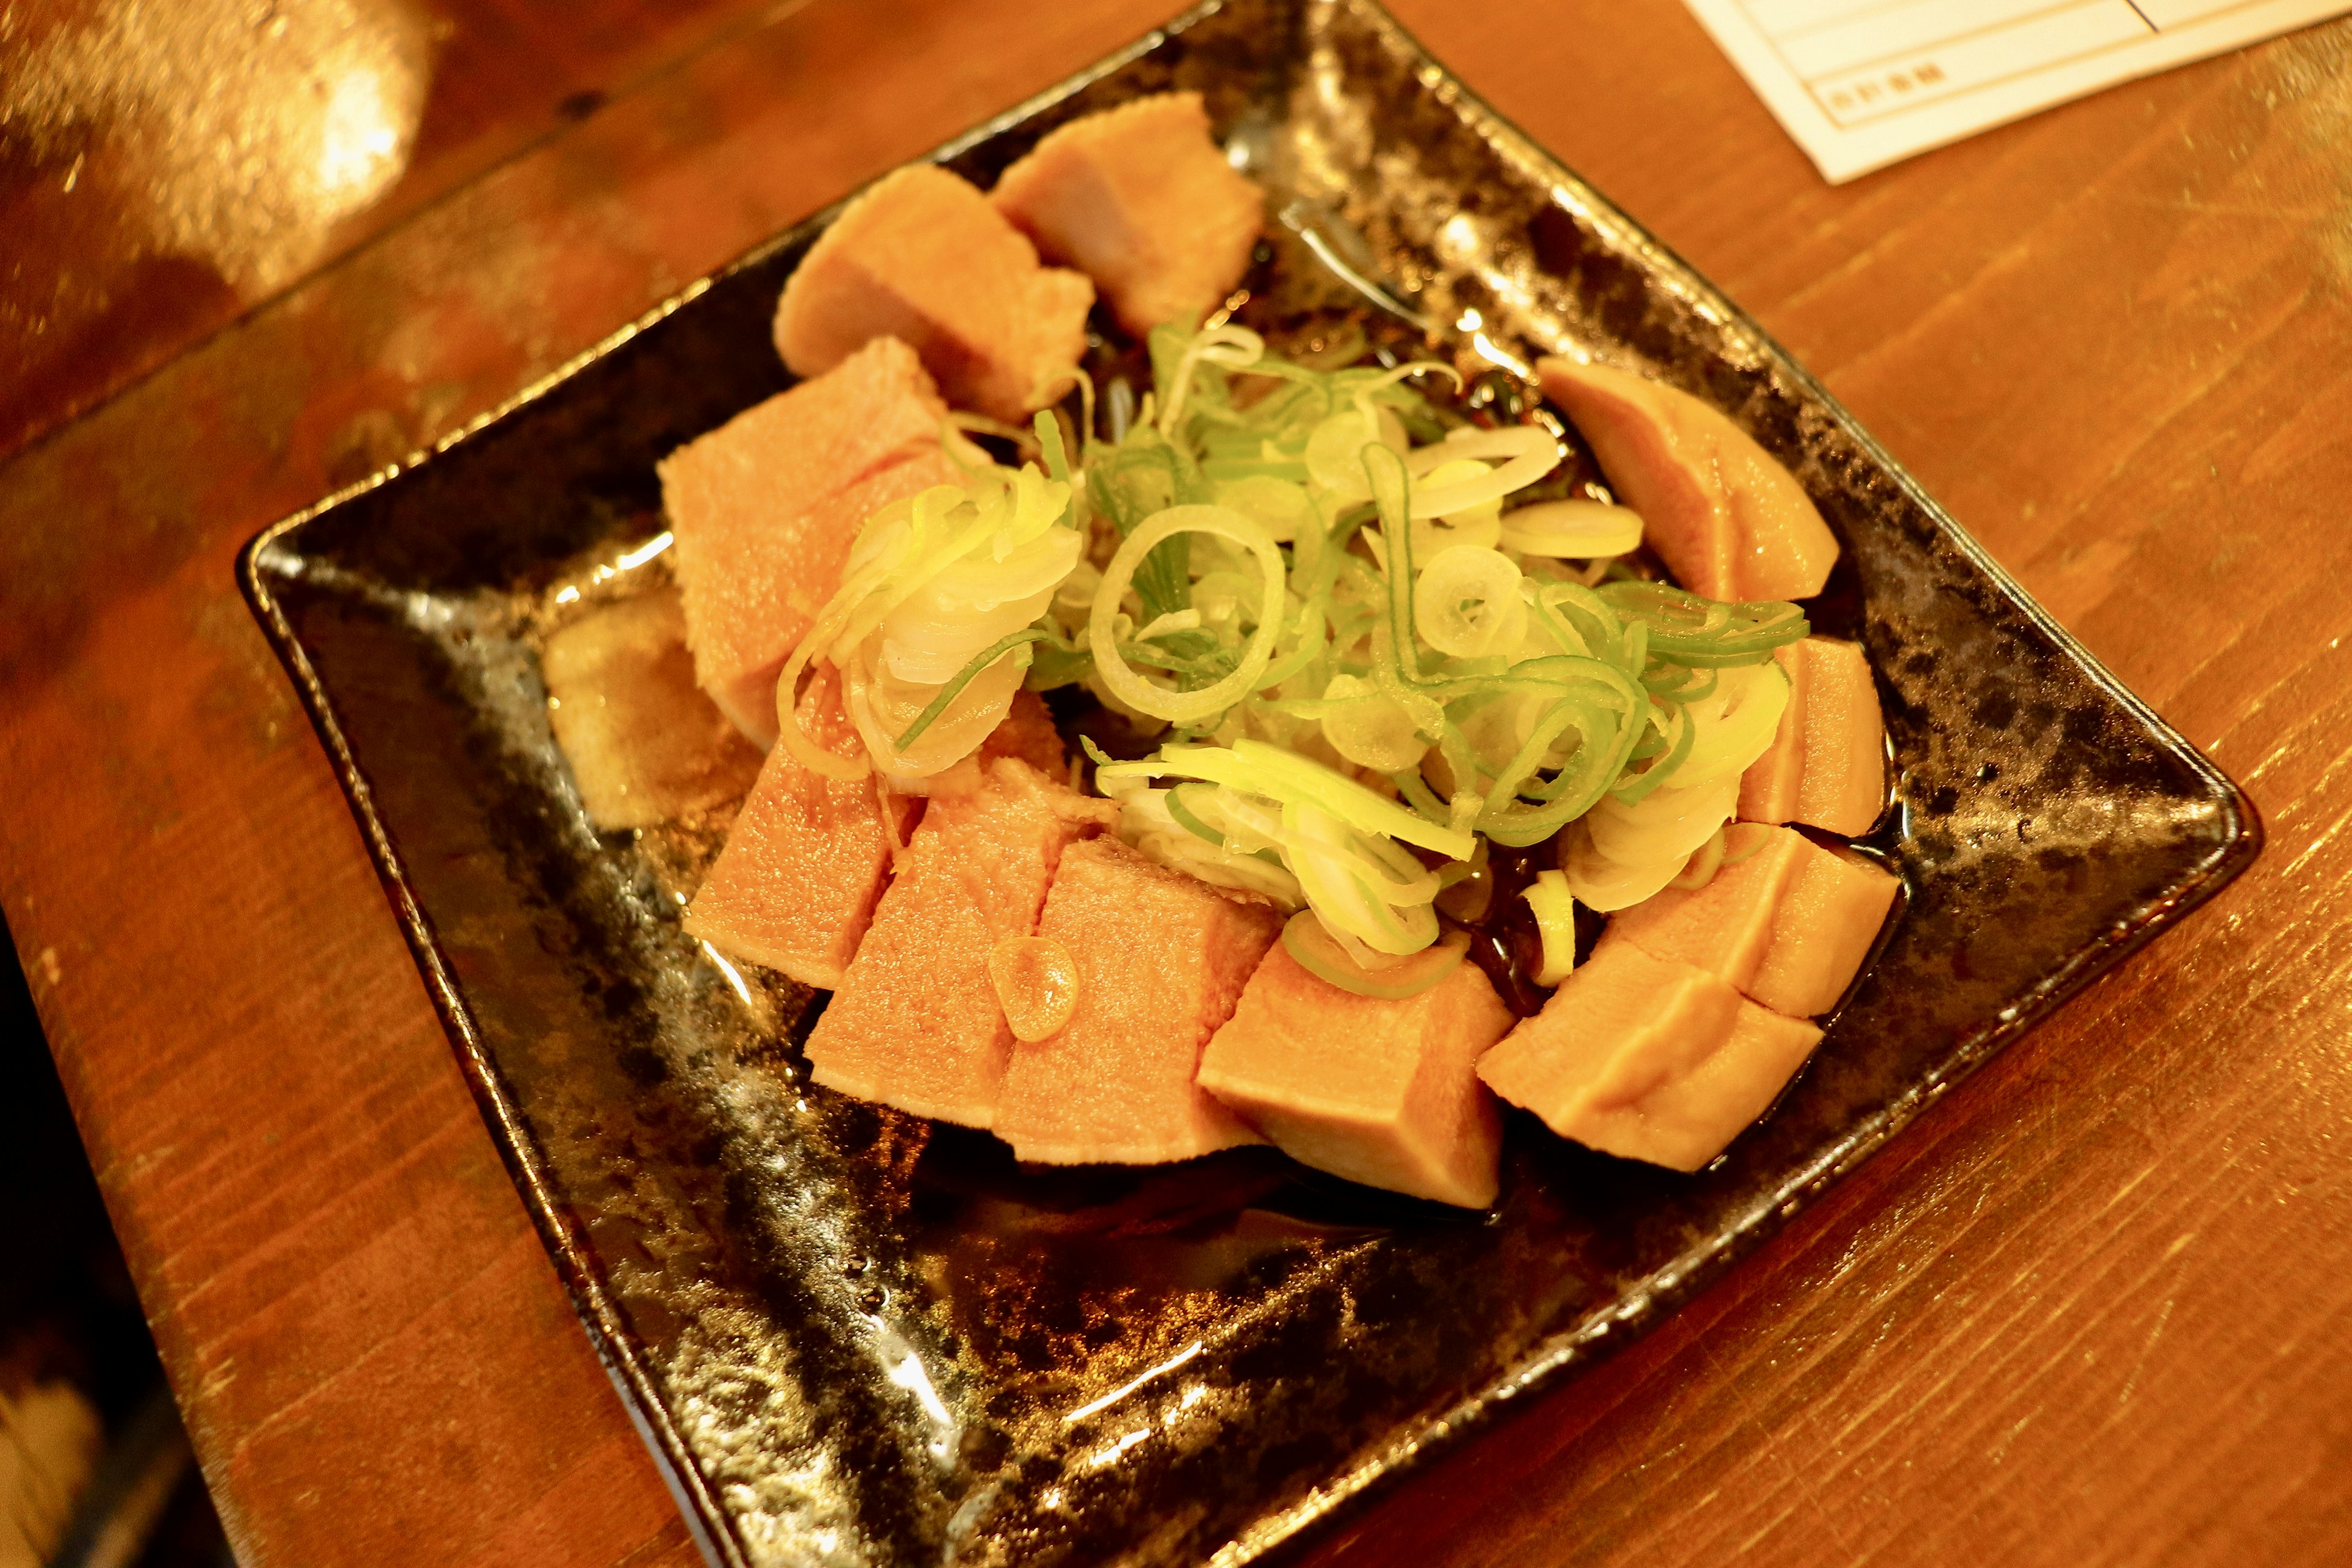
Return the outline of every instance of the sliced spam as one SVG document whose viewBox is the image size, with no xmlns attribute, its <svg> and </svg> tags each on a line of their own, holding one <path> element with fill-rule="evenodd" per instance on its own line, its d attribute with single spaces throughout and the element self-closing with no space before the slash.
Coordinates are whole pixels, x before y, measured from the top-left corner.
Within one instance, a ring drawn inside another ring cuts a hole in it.
<svg viewBox="0 0 2352 1568">
<path fill-rule="evenodd" d="M 969 763 L 941 777 L 845 977 L 806 1044 L 816 1083 L 930 1118 L 983 1129 L 993 1124 L 1013 1037 L 992 984 L 988 955 L 1000 941 L 1031 935 L 1058 866 L 1075 841 L 1115 820 L 1116 807 L 1078 795 L 1013 757 Z"/>
<path fill-rule="evenodd" d="M 814 988 L 839 986 L 871 919 L 894 853 L 920 803 L 892 797 L 897 821 L 885 819 L 883 799 L 871 778 L 846 783 L 824 778 L 798 763 L 784 747 L 772 750 L 720 852 L 684 916 L 685 931 L 730 957 L 772 968 Z M 862 745 L 842 706 L 840 681 L 830 665 L 820 665 L 802 696 L 797 713 L 803 729 L 824 748 L 845 757 L 862 755 Z"/>
<path fill-rule="evenodd" d="M 1717 974 L 1762 1006 L 1795 1017 L 1816 1016 L 1832 1007 L 1860 969 L 1885 922 L 1898 886 L 1897 879 L 1852 850 L 1826 847 L 1787 827 L 1738 823 L 1727 831 L 1724 865 L 1704 887 L 1687 890 L 1670 888 L 1616 915 L 1601 945 L 1631 941 L 1654 957 L 1681 962 Z"/>
<path fill-rule="evenodd" d="M 1818 1027 L 1748 1002 L 1726 981 L 1695 966 L 1653 956 L 1630 941 L 1602 946 L 1558 989 L 1538 1016 L 1524 1020 L 1479 1062 L 1479 1075 L 1501 1098 L 1537 1113 L 1555 1132 L 1605 1152 L 1687 1172 L 1705 1166 L 1769 1108 L 1822 1037 Z"/>
<path fill-rule="evenodd" d="M 1366 1184 L 1470 1208 L 1486 1208 L 1496 1196 L 1501 1126 L 1493 1098 L 1476 1076 L 1476 1060 L 1512 1026 L 1513 1017 L 1476 964 L 1460 962 L 1438 984 L 1411 998 L 1386 1000 L 1352 994 L 1308 972 L 1277 942 L 1249 979 L 1232 1017 L 1215 1033 L 1203 1055 L 1197 1082 L 1300 1163 Z"/>
<path fill-rule="evenodd" d="M 668 456 L 658 467 L 673 544 L 668 554 L 683 599 L 687 637 L 699 683 L 731 721 L 765 749 L 778 736 L 774 679 L 788 655 L 837 585 L 843 563 L 866 515 L 925 486 L 961 478 L 940 453 L 940 435 L 948 410 L 912 350 L 894 340 L 878 339 L 823 374 L 767 400 Z"/>
<path fill-rule="evenodd" d="M 1076 267 L 1093 279 L 1124 328 L 1139 338 L 1164 322 L 1191 331 L 1231 293 L 1247 269 L 1263 221 L 1264 197 L 1253 182 L 1234 168 L 1216 146 L 1200 94 L 1182 92 L 1141 98 L 1057 128 L 1002 175 L 990 198 L 998 210 L 1032 239 L 1047 260 Z"/>
<path fill-rule="evenodd" d="M 1079 273 L 1041 266 L 1034 247 L 973 185 L 938 165 L 919 163 L 899 169 L 851 202 L 810 249 L 785 286 L 773 323 L 775 345 L 789 368 L 805 377 L 825 373 L 877 337 L 892 336 L 910 344 L 954 405 L 1014 423 L 1066 392 L 1086 343 L 1086 321 L 1094 298 L 1093 285 Z"/>
<path fill-rule="evenodd" d="M 1591 447 L 1618 499 L 1643 517 L 1645 540 L 1684 585 L 1705 596 L 1726 601 L 1800 600 L 1820 593 L 1840 552 L 1836 541 L 1803 489 L 1788 470 L 1720 412 L 1675 387 L 1606 366 L 1546 357 L 1537 366 L 1542 389 L 1566 414 Z"/>
<path fill-rule="evenodd" d="M 697 687 L 690 658 L 684 645 L 684 617 L 677 591 L 667 587 L 594 610 L 549 636 L 541 659 L 552 727 L 591 821 L 604 832 L 651 826 L 738 798 L 751 786 L 760 768 L 760 754 Z"/>
<path fill-rule="evenodd" d="M 1882 710 L 1867 658 L 1858 644 L 1813 636 L 1780 648 L 1775 655 L 1788 673 L 1791 690 L 1772 746 L 1742 777 L 1738 812 L 1742 820 L 1776 824 L 1800 822 L 1851 838 L 1868 832 L 1887 805 L 1885 734 Z"/>
<path fill-rule="evenodd" d="M 1076 962 L 1077 998 L 1067 1024 L 1043 1041 L 1015 1045 L 993 1129 L 1024 1161 L 1059 1164 L 1169 1163 L 1262 1141 L 1243 1121 L 1195 1082 L 1204 1047 L 1232 1015 L 1238 998 L 1280 931 L 1281 914 L 1264 899 L 1223 889 L 1154 864 L 1115 838 L 1104 837 L 1074 845 L 1063 857 L 1036 934 L 1061 942 Z"/>
</svg>

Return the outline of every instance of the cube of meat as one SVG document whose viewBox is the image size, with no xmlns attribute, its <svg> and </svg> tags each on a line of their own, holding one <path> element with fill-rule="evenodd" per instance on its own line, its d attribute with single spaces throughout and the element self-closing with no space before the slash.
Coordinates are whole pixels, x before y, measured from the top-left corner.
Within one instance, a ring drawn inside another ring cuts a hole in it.
<svg viewBox="0 0 2352 1568">
<path fill-rule="evenodd" d="M 749 788 L 760 769 L 760 754 L 697 687 L 677 593 L 667 587 L 596 609 L 550 635 L 541 659 L 551 725 L 591 821 L 604 831 L 652 826 L 736 798 Z"/>
<path fill-rule="evenodd" d="M 983 765 L 996 758 L 1007 756 L 1022 760 L 1051 780 L 1067 781 L 1068 755 L 1042 698 L 1026 689 L 1017 691 L 1006 716 L 982 742 L 978 754 Z"/>
<path fill-rule="evenodd" d="M 1138 337 L 1166 322 L 1192 330 L 1230 294 L 1246 270 L 1263 221 L 1264 195 L 1253 182 L 1232 167 L 1215 144 L 1199 93 L 1184 92 L 1149 97 L 1076 120 L 1050 133 L 1002 176 L 990 197 L 999 211 L 1032 238 L 1046 259 L 1076 267 L 1093 279 L 1124 327 Z"/>
<path fill-rule="evenodd" d="M 895 336 L 912 345 L 952 404 L 1015 423 L 1067 391 L 1086 345 L 1086 320 L 1094 298 L 1092 284 L 1078 273 L 1040 266 L 1034 247 L 969 183 L 936 165 L 922 163 L 899 169 L 852 201 L 808 252 L 785 286 L 774 321 L 774 341 L 787 366 L 803 376 L 825 372 L 877 336 Z"/>
<path fill-rule="evenodd" d="M 1514 1019 L 1477 965 L 1463 961 L 1434 987 L 1407 999 L 1387 1000 L 1354 994 L 1311 973 L 1277 942 L 1250 978 L 1232 1017 L 1213 1036 L 1196 1081 L 1300 1163 L 1362 1184 L 1470 1208 L 1486 1208 L 1496 1195 L 1501 1118 L 1475 1071 L 1477 1059 L 1509 1029 Z"/>
<path fill-rule="evenodd" d="M 816 988 L 837 987 L 864 935 L 888 873 L 894 846 L 909 826 L 921 803 L 894 799 L 898 821 L 887 821 L 872 778 L 847 783 L 821 778 L 780 747 L 772 751 L 724 846 L 690 904 L 683 923 L 687 933 L 737 959 L 764 965 Z M 819 745 L 842 756 L 862 755 L 862 746 L 842 708 L 840 681 L 831 666 L 822 665 L 800 700 L 800 722 Z"/>
<path fill-rule="evenodd" d="M 1604 366 L 1547 357 L 1537 365 L 1542 388 L 1563 410 L 1590 446 L 1618 498 L 1643 516 L 1647 542 L 1684 585 L 1706 597 L 1730 601 L 1800 599 L 1821 592 L 1840 549 L 1807 493 L 1790 472 L 1718 410 L 1665 384 Z"/>
<path fill-rule="evenodd" d="M 824 374 L 771 398 L 671 454 L 658 466 L 674 544 L 668 555 L 683 597 L 688 643 L 700 684 L 742 731 L 765 748 L 777 737 L 775 677 L 791 650 L 836 588 L 843 562 L 865 518 L 890 500 L 961 476 L 940 453 L 939 439 L 947 409 L 911 349 L 893 340 L 878 340 Z"/>
<path fill-rule="evenodd" d="M 1015 1046 L 994 1128 L 1024 1161 L 1065 1164 L 1100 1163 L 1154 1163 L 1182 1160 L 1261 1139 L 1195 1082 L 1203 1047 L 1230 1016 L 1247 980 L 1278 934 L 1282 916 L 1265 900 L 1222 889 L 1150 862 L 1113 837 L 1099 837 L 1074 847 L 1063 857 L 1037 933 L 1059 941 L 1075 960 L 1078 993 L 1069 1022 L 1045 1040 Z"/>
<path fill-rule="evenodd" d="M 1818 1046 L 1823 1031 L 1811 1022 L 1786 1016 L 1742 1000 L 1728 1037 L 1696 1068 L 1663 1082 L 1633 1104 L 1599 1113 L 1623 1144 L 1616 1148 L 1587 1139 L 1594 1147 L 1685 1171 L 1697 1171 L 1729 1146 L 1738 1135 L 1763 1116 Z"/>
<path fill-rule="evenodd" d="M 1057 867 L 1074 840 L 1115 820 L 1115 806 L 1081 796 L 1014 758 L 1000 758 L 983 769 L 969 762 L 940 780 L 852 963 L 806 1045 L 816 1083 L 928 1117 L 985 1129 L 994 1121 L 1012 1036 L 992 983 L 987 959 L 998 941 L 1032 934 Z"/>
<path fill-rule="evenodd" d="M 1791 691 L 1772 746 L 1742 777 L 1738 814 L 1743 820 L 1777 824 L 1800 822 L 1850 837 L 1868 833 L 1887 804 L 1885 738 L 1882 710 L 1867 659 L 1859 645 L 1824 637 L 1809 637 L 1778 650 L 1776 656 L 1789 674 Z"/>
<path fill-rule="evenodd" d="M 1813 1016 L 1832 1007 L 1857 973 L 1885 920 L 1898 886 L 1897 879 L 1856 853 L 1825 848 L 1790 828 L 1740 823 L 1727 833 L 1726 863 L 1705 887 L 1689 890 L 1670 888 L 1617 915 L 1601 944 L 1630 941 L 1654 957 L 1678 961 L 1716 973 L 1761 1005 L 1794 1017 Z"/>
<path fill-rule="evenodd" d="M 1524 1020 L 1479 1062 L 1479 1076 L 1502 1098 L 1533 1111 L 1559 1134 L 1610 1153 L 1688 1172 L 1706 1164 L 1767 1109 L 1812 1050 L 1822 1031 L 1746 1001 L 1725 980 L 1687 964 L 1653 957 L 1631 941 L 1606 946 L 1571 974 L 1536 1017 Z"/>
</svg>

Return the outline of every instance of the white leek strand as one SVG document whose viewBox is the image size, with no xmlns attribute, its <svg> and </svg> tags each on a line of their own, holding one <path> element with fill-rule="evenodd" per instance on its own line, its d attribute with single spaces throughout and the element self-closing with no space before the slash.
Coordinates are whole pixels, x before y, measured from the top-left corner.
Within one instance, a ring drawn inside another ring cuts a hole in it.
<svg viewBox="0 0 2352 1568">
<path fill-rule="evenodd" d="M 1606 795 L 1584 819 L 1592 846 L 1600 854 L 1627 866 L 1672 860 L 1675 869 L 1727 821 L 1738 805 L 1738 777 L 1735 775 L 1690 787 L 1660 787 L 1632 806 Z"/>
<path fill-rule="evenodd" d="M 1720 669 L 1715 691 L 1686 707 L 1696 731 L 1692 747 L 1667 783 L 1670 788 L 1691 788 L 1741 773 L 1770 749 L 1790 697 L 1790 686 L 1784 668 L 1775 660 L 1757 665 Z"/>
<path fill-rule="evenodd" d="M 902 753 L 894 740 L 914 724 L 939 694 L 942 682 L 912 683 L 900 680 L 877 664 L 873 639 L 852 656 L 845 676 L 845 709 L 874 765 L 908 794 L 927 793 L 921 782 L 948 770 L 975 751 L 1008 713 L 1028 667 L 1022 649 L 1013 649 L 972 678 L 939 718 Z"/>
<path fill-rule="evenodd" d="M 1416 448 L 1405 455 L 1407 468 L 1417 479 L 1461 458 L 1507 458 L 1502 467 L 1442 485 L 1414 486 L 1409 513 L 1414 519 L 1449 516 L 1498 500 L 1539 480 L 1556 468 L 1565 454 L 1556 437 L 1538 426 L 1518 426 L 1490 431 L 1465 428 L 1453 432 L 1445 441 Z"/>
<path fill-rule="evenodd" d="M 1444 547 L 1465 544 L 1493 547 L 1501 541 L 1501 501 L 1490 500 L 1464 510 L 1441 517 L 1413 520 L 1412 542 L 1415 562 L 1425 562 Z M 1489 465 L 1476 459 L 1456 459 L 1440 465 L 1427 475 L 1415 476 L 1415 483 L 1437 487 L 1480 479 L 1490 472 Z"/>
<path fill-rule="evenodd" d="M 1244 369 L 1256 363 L 1265 352 L 1263 338 L 1247 329 L 1229 324 L 1195 332 L 1171 377 L 1167 405 L 1159 414 L 1157 423 L 1162 436 L 1172 438 L 1178 432 L 1196 367 L 1203 361 L 1232 370 Z"/>
<path fill-rule="evenodd" d="M 1687 857 L 1628 864 L 1610 859 L 1593 849 L 1587 827 L 1588 818 L 1570 825 L 1561 839 L 1561 868 L 1575 900 L 1596 911 L 1611 913 L 1640 903 L 1665 887 L 1679 873 Z"/>
<path fill-rule="evenodd" d="M 1475 838 L 1470 832 L 1433 824 L 1415 812 L 1312 760 L 1265 742 L 1244 738 L 1230 748 L 1205 746 L 1164 746 L 1156 757 L 1136 763 L 1114 763 L 1098 769 L 1097 777 L 1125 775 L 1196 777 L 1285 803 L 1296 801 L 1313 805 L 1359 830 L 1428 848 L 1454 859 L 1468 859 L 1475 851 Z"/>
<path fill-rule="evenodd" d="M 1534 982 L 1539 986 L 1558 987 L 1574 969 L 1576 939 L 1574 921 L 1576 900 L 1565 872 L 1554 869 L 1542 871 L 1524 890 L 1524 896 L 1537 920 L 1541 941 L 1541 964 Z"/>
</svg>

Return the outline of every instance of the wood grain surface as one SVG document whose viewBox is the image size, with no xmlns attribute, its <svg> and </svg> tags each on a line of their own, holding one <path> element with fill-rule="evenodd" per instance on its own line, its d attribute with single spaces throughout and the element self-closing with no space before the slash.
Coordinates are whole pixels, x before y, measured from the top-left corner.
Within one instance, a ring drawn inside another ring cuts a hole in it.
<svg viewBox="0 0 2352 1568">
<path fill-rule="evenodd" d="M 2272 847 L 2242 881 L 1995 1061 L 1756 1257 L 1632 1350 L 1356 1514 L 1307 1554 L 1320 1564 L 2312 1564 L 2352 1562 L 2352 23 L 2338 23 L 2095 97 L 1834 190 L 1822 184 L 1675 0 L 1397 0 L 1400 16 L 1460 75 L 1754 311 L 2092 651 L 2254 793 Z M 802 7 L 443 0 L 410 171 L 277 293 L 159 304 L 149 325 L 82 340 L 68 374 L 41 357 L 39 310 L 0 309 L 0 364 L 16 366 L 0 468 L 0 898 L 201 1458 L 243 1562 L 264 1565 L 691 1564 L 698 1555 L 559 1289 L 461 1081 L 320 749 L 233 587 L 234 552 L 260 525 L 491 408 L 689 280 L 850 187 L 1121 44 L 1169 12 L 1168 0 L 817 0 Z M 148 267 L 105 221 L 44 195 L 0 117 L 0 211 L 48 215 L 0 238 L 71 279 Z"/>
</svg>

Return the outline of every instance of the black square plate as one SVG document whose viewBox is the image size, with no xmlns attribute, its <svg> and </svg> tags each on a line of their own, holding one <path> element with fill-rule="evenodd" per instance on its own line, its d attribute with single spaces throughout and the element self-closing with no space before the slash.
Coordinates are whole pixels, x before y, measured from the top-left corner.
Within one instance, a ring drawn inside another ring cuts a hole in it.
<svg viewBox="0 0 2352 1568">
<path fill-rule="evenodd" d="M 1897 764 L 1897 805 L 1876 841 L 1906 874 L 1908 911 L 1794 1089 L 1713 1167 L 1688 1178 L 1591 1154 L 1514 1121 L 1498 1209 L 1465 1216 L 1314 1177 L 1260 1150 L 1158 1171 L 1023 1172 L 994 1142 L 814 1089 L 798 1048 L 811 994 L 715 964 L 677 921 L 719 830 L 681 826 L 599 837 L 589 826 L 549 728 L 535 653 L 553 584 L 658 533 L 657 458 L 788 384 L 767 335 L 777 290 L 829 213 L 688 293 L 478 430 L 261 534 L 243 559 L 243 584 L 331 753 L 459 1057 L 581 1313 L 714 1560 L 722 1563 L 1231 1564 L 1251 1560 L 1521 1394 L 1562 1379 L 1674 1307 L 2063 997 L 2219 888 L 2255 855 L 2260 830 L 2245 797 L 2059 630 L 1753 321 L 1447 76 L 1369 0 L 1234 0 L 1204 8 L 937 154 L 982 184 L 1059 121 L 1147 91 L 1193 87 L 1274 195 L 1291 254 L 1367 320 L 1411 317 L 1501 362 L 1568 350 L 1653 372 L 1725 408 L 1802 478 L 1847 551 L 1816 621 L 1864 640 L 1879 676 Z"/>
</svg>

